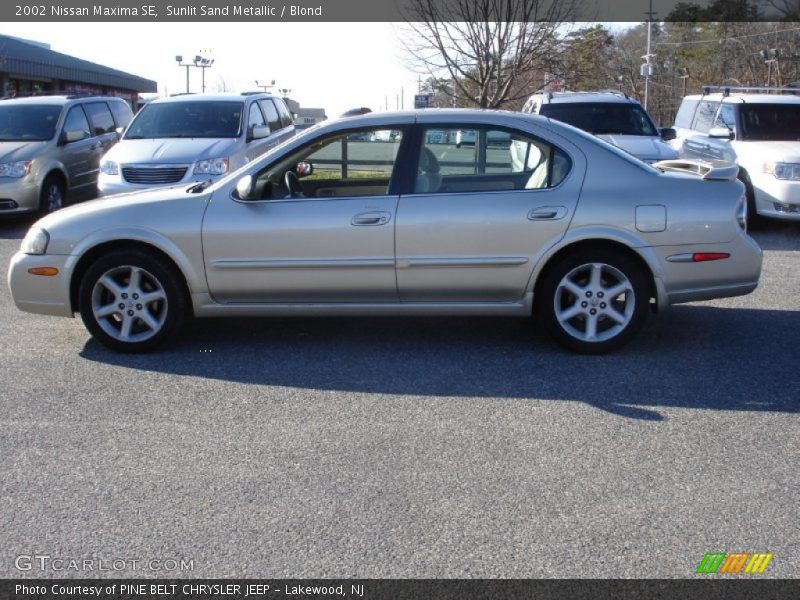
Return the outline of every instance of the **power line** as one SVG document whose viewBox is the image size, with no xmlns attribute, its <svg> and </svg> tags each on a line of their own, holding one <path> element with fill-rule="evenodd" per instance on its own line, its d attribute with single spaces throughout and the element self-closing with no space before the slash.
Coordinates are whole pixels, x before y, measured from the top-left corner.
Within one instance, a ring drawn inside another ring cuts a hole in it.
<svg viewBox="0 0 800 600">
<path fill-rule="evenodd" d="M 700 40 L 680 42 L 656 42 L 655 46 L 677 46 L 703 44 L 715 43 L 719 43 L 724 41 L 741 39 L 771 35 L 773 36 L 777 34 L 800 31 L 800 27 L 764 32 L 749 34 L 745 34 L 738 36 L 727 36 L 723 38 L 718 38 L 707 40 Z"/>
</svg>

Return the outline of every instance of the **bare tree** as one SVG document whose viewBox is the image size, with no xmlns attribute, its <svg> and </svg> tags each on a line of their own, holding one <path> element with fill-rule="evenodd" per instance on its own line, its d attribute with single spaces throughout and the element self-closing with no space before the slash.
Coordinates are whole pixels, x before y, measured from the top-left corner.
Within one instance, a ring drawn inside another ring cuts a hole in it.
<svg viewBox="0 0 800 600">
<path fill-rule="evenodd" d="M 436 80 L 449 79 L 454 85 L 440 88 L 443 93 L 454 93 L 465 103 L 485 108 L 496 108 L 528 95 L 544 83 L 543 76 L 557 61 L 559 49 L 558 28 L 574 14 L 576 0 L 408 0 L 405 16 L 409 28 L 401 40 L 416 70 Z"/>
</svg>

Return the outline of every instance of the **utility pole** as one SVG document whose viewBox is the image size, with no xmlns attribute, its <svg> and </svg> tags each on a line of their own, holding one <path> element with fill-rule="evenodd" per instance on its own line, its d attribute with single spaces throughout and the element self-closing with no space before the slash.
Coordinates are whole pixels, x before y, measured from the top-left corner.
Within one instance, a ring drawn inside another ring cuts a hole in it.
<svg viewBox="0 0 800 600">
<path fill-rule="evenodd" d="M 651 59 L 655 56 L 651 50 L 651 28 L 652 20 L 656 13 L 653 10 L 653 1 L 649 0 L 649 10 L 645 13 L 648 18 L 647 21 L 647 45 L 646 54 L 642 57 L 645 61 L 641 68 L 640 72 L 645 78 L 644 105 L 646 111 L 648 107 L 649 93 L 649 81 L 650 77 L 654 72 L 654 66 L 651 62 Z"/>
</svg>

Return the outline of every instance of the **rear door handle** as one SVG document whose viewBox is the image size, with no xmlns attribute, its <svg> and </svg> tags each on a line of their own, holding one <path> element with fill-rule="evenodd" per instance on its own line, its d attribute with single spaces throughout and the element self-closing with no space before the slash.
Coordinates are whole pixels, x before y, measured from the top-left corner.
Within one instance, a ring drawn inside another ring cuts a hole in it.
<svg viewBox="0 0 800 600">
<path fill-rule="evenodd" d="M 378 226 L 389 222 L 391 215 L 389 212 L 374 212 L 360 213 L 354 216 L 351 221 L 351 224 L 355 226 Z"/>
<path fill-rule="evenodd" d="M 532 209 L 526 217 L 530 220 L 557 220 L 566 216 L 567 210 L 565 206 L 544 206 Z"/>
</svg>

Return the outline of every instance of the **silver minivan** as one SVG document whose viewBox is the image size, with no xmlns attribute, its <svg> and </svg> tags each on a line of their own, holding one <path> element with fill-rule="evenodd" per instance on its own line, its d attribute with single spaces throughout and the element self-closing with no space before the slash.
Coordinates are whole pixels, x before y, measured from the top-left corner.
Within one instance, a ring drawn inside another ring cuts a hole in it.
<svg viewBox="0 0 800 600">
<path fill-rule="evenodd" d="M 147 104 L 136 116 L 117 145 L 102 158 L 98 189 L 103 196 L 143 189 L 216 179 L 242 166 L 294 134 L 293 117 L 282 99 L 268 94 L 247 92 L 242 94 L 187 94 L 157 99 Z"/>
<path fill-rule="evenodd" d="M 133 117 L 131 109 L 123 99 L 114 97 L 77 95 L 52 95 L 0 100 L 0 216 L 40 211 L 48 213 L 59 209 L 68 201 L 91 198 L 96 195 L 99 166 L 102 157 L 117 141 L 120 133 Z"/>
</svg>

